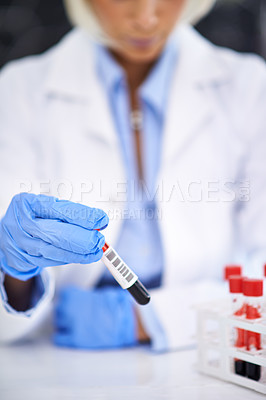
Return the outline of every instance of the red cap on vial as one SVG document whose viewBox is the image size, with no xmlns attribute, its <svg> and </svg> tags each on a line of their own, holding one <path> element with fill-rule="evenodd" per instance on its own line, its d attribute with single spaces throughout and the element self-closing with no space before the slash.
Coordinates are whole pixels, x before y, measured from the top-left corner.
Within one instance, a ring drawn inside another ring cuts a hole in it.
<svg viewBox="0 0 266 400">
<path fill-rule="evenodd" d="M 109 247 L 109 246 L 106 242 L 102 248 L 103 252 L 105 252 Z"/>
<path fill-rule="evenodd" d="M 266 279 L 266 263 L 264 266 L 264 276 Z"/>
<path fill-rule="evenodd" d="M 243 289 L 243 277 L 239 275 L 230 275 L 229 280 L 229 287 L 230 293 L 242 293 Z"/>
<path fill-rule="evenodd" d="M 241 275 L 242 273 L 242 267 L 239 265 L 226 265 L 224 269 L 224 280 L 228 280 L 231 275 Z"/>
<path fill-rule="evenodd" d="M 259 279 L 244 279 L 243 282 L 243 293 L 245 296 L 249 296 L 258 297 L 263 295 L 263 280 Z"/>
</svg>

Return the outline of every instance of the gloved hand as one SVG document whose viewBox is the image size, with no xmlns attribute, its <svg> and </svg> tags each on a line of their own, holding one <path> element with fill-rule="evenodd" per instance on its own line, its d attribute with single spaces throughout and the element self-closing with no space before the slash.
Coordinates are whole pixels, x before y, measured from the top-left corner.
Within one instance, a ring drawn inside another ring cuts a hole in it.
<svg viewBox="0 0 266 400">
<path fill-rule="evenodd" d="M 57 305 L 55 309 L 55 326 L 56 332 L 54 336 L 54 342 L 56 345 L 80 348 L 94 349 L 115 348 L 130 346 L 137 343 L 137 335 L 136 320 L 132 302 L 128 293 L 120 288 L 108 288 L 89 290 L 85 290 L 74 287 L 69 287 L 64 289 L 60 292 Z"/>
<path fill-rule="evenodd" d="M 105 242 L 104 236 L 95 229 L 104 229 L 108 224 L 108 216 L 101 210 L 68 201 L 60 200 L 50 196 L 22 193 L 14 197 L 4 217 L 0 222 L 0 267 L 8 274 L 21 280 L 26 280 L 38 274 L 45 267 L 74 263 L 80 263 L 85 264 L 97 261 L 103 256 L 102 247 Z"/>
</svg>

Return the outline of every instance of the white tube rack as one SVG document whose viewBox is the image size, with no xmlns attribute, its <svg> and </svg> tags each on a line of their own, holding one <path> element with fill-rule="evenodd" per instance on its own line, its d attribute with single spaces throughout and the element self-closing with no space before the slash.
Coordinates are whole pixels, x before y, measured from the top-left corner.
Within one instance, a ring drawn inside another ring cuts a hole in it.
<svg viewBox="0 0 266 400">
<path fill-rule="evenodd" d="M 266 319 L 255 320 L 254 322 L 245 320 L 240 317 L 233 317 L 231 314 L 231 305 L 229 300 L 225 299 L 217 302 L 206 303 L 196 307 L 197 317 L 198 355 L 198 370 L 204 373 L 223 380 L 234 383 L 261 393 L 266 394 Z M 233 346 L 233 336 L 234 328 L 239 328 L 261 334 L 261 341 L 263 349 L 253 352 L 237 348 Z M 261 377 L 259 381 L 256 381 L 244 376 L 238 375 L 234 372 L 234 359 L 242 360 L 254 364 L 261 366 Z"/>
</svg>

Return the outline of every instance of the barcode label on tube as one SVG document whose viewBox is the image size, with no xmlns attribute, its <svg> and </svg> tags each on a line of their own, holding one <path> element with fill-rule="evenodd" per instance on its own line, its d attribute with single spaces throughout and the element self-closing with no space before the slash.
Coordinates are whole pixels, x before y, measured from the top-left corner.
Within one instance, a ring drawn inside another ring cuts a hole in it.
<svg viewBox="0 0 266 400">
<path fill-rule="evenodd" d="M 107 257 L 109 261 L 112 261 L 115 256 L 114 250 L 113 252 L 111 249 L 110 253 L 107 253 L 109 254 L 105 256 Z"/>
<path fill-rule="evenodd" d="M 116 258 L 113 262 L 113 264 L 116 268 L 121 262 L 122 261 L 118 258 Z"/>
<path fill-rule="evenodd" d="M 118 255 L 115 251 L 114 249 L 109 247 L 107 251 L 103 254 L 102 260 L 111 273 L 123 289 L 126 289 L 130 287 L 136 282 L 138 278 L 134 273 L 123 261 Z"/>
<path fill-rule="evenodd" d="M 126 269 L 125 265 L 121 270 L 120 272 L 123 276 L 123 274 Z"/>
<path fill-rule="evenodd" d="M 126 279 L 129 283 L 133 277 L 134 277 L 132 273 L 130 273 Z"/>
</svg>

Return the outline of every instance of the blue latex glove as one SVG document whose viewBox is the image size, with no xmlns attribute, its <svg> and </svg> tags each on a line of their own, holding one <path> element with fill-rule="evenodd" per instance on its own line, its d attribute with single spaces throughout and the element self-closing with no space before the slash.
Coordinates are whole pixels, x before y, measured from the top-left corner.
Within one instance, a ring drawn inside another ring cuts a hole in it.
<svg viewBox="0 0 266 400">
<path fill-rule="evenodd" d="M 80 263 L 85 264 L 97 261 L 103 256 L 102 247 L 105 242 L 104 236 L 95 229 L 104 229 L 108 224 L 108 216 L 101 210 L 68 201 L 60 200 L 50 196 L 22 193 L 14 197 L 4 217 L 0 222 L 0 267 L 8 274 L 21 280 L 26 280 L 40 273 L 42 268 L 72 263 Z"/>
<path fill-rule="evenodd" d="M 74 287 L 69 287 L 62 290 L 59 296 L 57 305 L 55 309 L 55 326 L 56 332 L 54 336 L 54 342 L 56 345 L 80 348 L 94 349 L 115 348 L 130 346 L 137 343 L 136 334 L 136 326 L 135 315 L 131 298 L 127 292 L 119 288 L 109 288 L 89 290 L 85 290 Z"/>
</svg>

